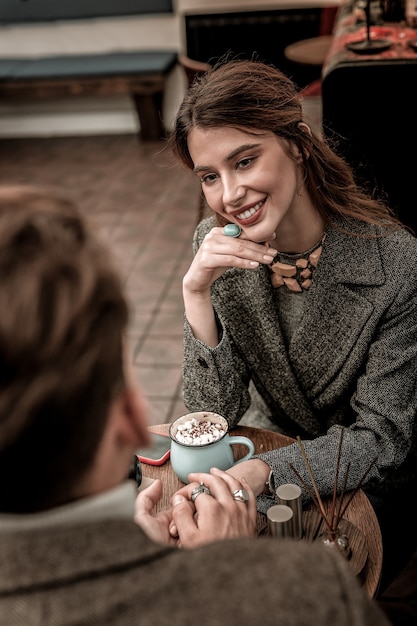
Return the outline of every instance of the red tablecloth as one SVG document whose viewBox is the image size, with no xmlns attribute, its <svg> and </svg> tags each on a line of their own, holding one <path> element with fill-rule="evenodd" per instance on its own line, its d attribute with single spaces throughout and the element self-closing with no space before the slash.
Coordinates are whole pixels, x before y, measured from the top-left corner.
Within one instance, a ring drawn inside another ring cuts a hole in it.
<svg viewBox="0 0 417 626">
<path fill-rule="evenodd" d="M 348 62 L 365 62 L 389 59 L 393 60 L 404 59 L 417 60 L 417 51 L 409 45 L 409 42 L 417 40 L 417 31 L 407 26 L 405 22 L 370 25 L 370 39 L 387 39 L 393 44 L 390 48 L 381 52 L 364 55 L 363 51 L 359 54 L 346 48 L 347 44 L 367 39 L 367 29 L 363 19 L 359 18 L 353 11 L 349 12 L 343 9 L 336 19 L 333 31 L 333 39 L 323 67 L 323 75 L 330 71 L 337 64 Z"/>
</svg>

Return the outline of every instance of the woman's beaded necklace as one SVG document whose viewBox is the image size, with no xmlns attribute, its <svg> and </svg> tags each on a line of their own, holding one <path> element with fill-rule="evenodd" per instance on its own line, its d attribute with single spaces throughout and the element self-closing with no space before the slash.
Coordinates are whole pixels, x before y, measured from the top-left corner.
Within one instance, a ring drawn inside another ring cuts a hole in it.
<svg viewBox="0 0 417 626">
<path fill-rule="evenodd" d="M 281 287 L 285 285 L 290 291 L 297 292 L 301 292 L 304 290 L 308 290 L 311 284 L 314 270 L 317 266 L 319 259 L 321 255 L 326 233 L 323 233 L 321 239 L 308 250 L 303 253 L 295 253 L 297 254 L 279 252 L 270 266 L 271 278 L 272 286 L 276 288 Z"/>
</svg>

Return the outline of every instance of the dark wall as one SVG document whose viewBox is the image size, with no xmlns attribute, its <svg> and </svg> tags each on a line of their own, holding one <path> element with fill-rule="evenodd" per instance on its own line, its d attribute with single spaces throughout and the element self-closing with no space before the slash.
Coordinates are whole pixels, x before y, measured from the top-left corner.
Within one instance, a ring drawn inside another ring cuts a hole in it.
<svg viewBox="0 0 417 626">
<path fill-rule="evenodd" d="M 173 5 L 172 0 L 0 0 L 0 22 L 9 23 L 44 21 L 68 19 L 79 19 L 95 17 L 104 17 L 130 15 L 167 13 L 173 13 Z"/>
<path fill-rule="evenodd" d="M 416 169 L 415 147 L 417 143 L 417 126 L 415 122 L 415 86 L 417 82 L 417 59 L 395 60 L 381 60 L 373 62 L 367 61 L 340 64 L 325 75 L 322 83 L 323 129 L 325 136 L 333 142 L 337 150 L 352 166 L 359 182 L 374 194 L 388 200 L 391 207 L 405 223 L 417 233 Z"/>
<path fill-rule="evenodd" d="M 321 10 L 314 7 L 307 9 L 295 9 L 252 12 L 194 15 L 186 16 L 186 43 L 188 56 L 199 61 L 212 63 L 225 54 L 247 58 L 257 57 L 276 66 L 294 79 L 300 88 L 315 79 L 320 77 L 320 71 L 313 76 L 310 69 L 306 66 L 296 65 L 285 58 L 284 50 L 287 45 L 298 40 L 319 35 Z"/>
</svg>

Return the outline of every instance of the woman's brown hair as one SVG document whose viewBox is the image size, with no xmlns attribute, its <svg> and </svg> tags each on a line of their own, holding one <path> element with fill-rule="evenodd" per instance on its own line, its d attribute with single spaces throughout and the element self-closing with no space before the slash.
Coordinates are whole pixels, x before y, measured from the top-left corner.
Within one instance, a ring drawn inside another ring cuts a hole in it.
<svg viewBox="0 0 417 626">
<path fill-rule="evenodd" d="M 311 200 L 327 223 L 337 216 L 349 220 L 353 218 L 369 223 L 399 226 L 400 222 L 392 213 L 388 206 L 381 201 L 374 199 L 356 184 L 351 168 L 323 139 L 307 132 L 303 123 L 303 114 L 300 95 L 294 83 L 283 73 L 273 66 L 256 60 L 224 60 L 196 79 L 187 92 L 179 109 L 170 139 L 170 146 L 175 156 L 189 169 L 193 169 L 193 164 L 188 148 L 188 134 L 194 127 L 205 128 L 231 127 L 253 133 L 272 132 L 278 137 L 287 140 L 289 156 L 295 159 L 294 147 L 298 148 L 303 158 L 305 184 Z"/>
</svg>

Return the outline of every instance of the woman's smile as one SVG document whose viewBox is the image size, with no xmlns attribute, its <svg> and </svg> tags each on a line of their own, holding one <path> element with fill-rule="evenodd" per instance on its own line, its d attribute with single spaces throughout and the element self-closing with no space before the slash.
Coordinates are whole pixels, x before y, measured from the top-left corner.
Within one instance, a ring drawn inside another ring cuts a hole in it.
<svg viewBox="0 0 417 626">
<path fill-rule="evenodd" d="M 256 220 L 249 219 L 258 214 L 261 208 L 264 204 L 265 200 L 259 202 L 255 205 L 249 209 L 246 209 L 242 212 L 234 215 L 234 217 L 243 223 L 247 224 L 252 223 Z"/>
</svg>

